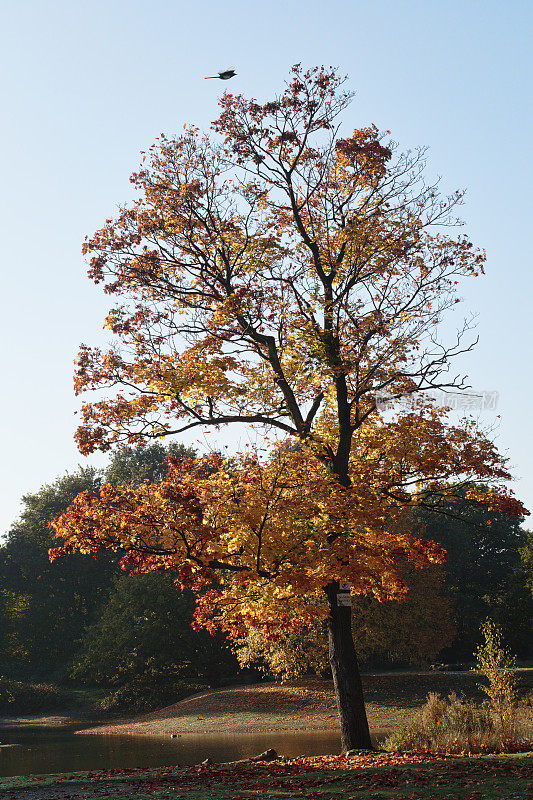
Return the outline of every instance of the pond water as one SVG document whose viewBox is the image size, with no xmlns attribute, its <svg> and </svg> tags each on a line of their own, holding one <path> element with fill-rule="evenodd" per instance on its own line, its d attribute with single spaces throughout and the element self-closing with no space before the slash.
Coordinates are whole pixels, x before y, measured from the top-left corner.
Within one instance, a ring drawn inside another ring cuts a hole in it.
<svg viewBox="0 0 533 800">
<path fill-rule="evenodd" d="M 0 776 L 93 770 L 111 768 L 149 767 L 197 764 L 208 757 L 215 762 L 230 761 L 256 755 L 272 746 L 280 754 L 292 757 L 300 755 L 320 755 L 340 752 L 340 738 L 338 732 L 287 732 L 252 734 L 202 735 L 184 735 L 180 738 L 145 736 L 93 735 L 80 735 L 55 729 L 0 729 Z"/>
</svg>

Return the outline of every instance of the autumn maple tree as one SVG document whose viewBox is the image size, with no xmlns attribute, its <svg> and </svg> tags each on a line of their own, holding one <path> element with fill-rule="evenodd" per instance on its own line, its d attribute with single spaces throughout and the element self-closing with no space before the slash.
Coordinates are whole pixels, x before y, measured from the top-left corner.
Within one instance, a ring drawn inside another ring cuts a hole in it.
<svg viewBox="0 0 533 800">
<path fill-rule="evenodd" d="M 427 395 L 429 389 L 465 386 L 450 375 L 450 360 L 469 347 L 458 338 L 448 347 L 438 339 L 438 323 L 455 302 L 458 281 L 483 271 L 484 255 L 454 229 L 453 209 L 462 195 L 444 198 L 423 180 L 424 151 L 403 155 L 372 125 L 341 137 L 338 123 L 351 98 L 334 70 L 295 67 L 283 93 L 266 104 L 225 92 L 220 101 L 222 110 L 209 135 L 189 126 L 177 138 L 159 137 L 131 179 L 139 197 L 85 243 L 92 279 L 120 299 L 105 321 L 117 342 L 107 350 L 82 346 L 77 362 L 76 392 L 105 391 L 84 404 L 76 441 L 83 454 L 201 428 L 224 428 L 238 422 L 264 428 L 272 442 L 259 452 L 171 461 L 167 478 L 159 483 L 102 487 L 98 493 L 82 493 L 53 525 L 64 543 L 52 555 L 109 548 L 121 552 L 123 566 L 134 571 L 172 570 L 178 585 L 198 591 L 196 625 L 221 628 L 238 641 L 251 631 L 267 640 L 327 621 L 329 652 L 345 749 L 371 747 L 346 592 L 339 593 L 339 581 L 351 583 L 351 592 L 401 600 L 407 590 L 396 565 L 407 560 L 420 567 L 446 558 L 439 544 L 421 539 L 394 524 L 406 506 L 448 507 L 458 486 L 468 485 L 468 497 L 516 514 L 522 507 L 497 485 L 509 477 L 504 460 L 473 422 L 454 423 Z M 383 412 L 379 395 L 412 399 L 412 404 Z M 477 496 L 477 481 L 496 486 Z"/>
</svg>

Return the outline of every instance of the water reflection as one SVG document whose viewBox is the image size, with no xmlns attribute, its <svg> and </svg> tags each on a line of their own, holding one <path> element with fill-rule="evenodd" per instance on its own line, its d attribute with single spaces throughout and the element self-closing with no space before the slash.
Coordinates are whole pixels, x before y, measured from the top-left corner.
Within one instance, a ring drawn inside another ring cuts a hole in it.
<svg viewBox="0 0 533 800">
<path fill-rule="evenodd" d="M 198 763 L 208 757 L 215 762 L 229 761 L 256 755 L 270 747 L 287 756 L 339 753 L 340 741 L 338 732 L 302 733 L 229 734 L 224 736 L 204 735 L 188 735 L 175 739 L 145 736 L 87 735 L 33 729 L 29 730 L 0 730 L 1 745 L 19 745 L 9 747 L 3 746 L 0 751 L 0 776 L 113 768 L 148 767 Z"/>
<path fill-rule="evenodd" d="M 0 772 L 1 776 L 91 770 L 111 768 L 149 767 L 197 764 L 208 757 L 215 762 L 232 761 L 258 754 L 271 747 L 284 756 L 320 755 L 340 752 L 340 737 L 337 731 L 311 732 L 274 732 L 250 734 L 204 735 L 184 735 L 180 738 L 146 736 L 78 735 L 61 729 L 0 729 Z M 374 731 L 373 740 L 379 742 L 389 731 Z"/>
</svg>

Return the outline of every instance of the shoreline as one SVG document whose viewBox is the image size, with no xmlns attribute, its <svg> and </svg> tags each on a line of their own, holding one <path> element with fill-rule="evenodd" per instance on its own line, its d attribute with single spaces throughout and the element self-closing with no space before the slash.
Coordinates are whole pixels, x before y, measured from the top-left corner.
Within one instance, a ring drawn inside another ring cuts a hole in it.
<svg viewBox="0 0 533 800">
<path fill-rule="evenodd" d="M 364 800 L 375 798 L 406 798 L 406 789 L 411 797 L 442 799 L 453 797 L 525 797 L 533 774 L 531 754 L 457 756 L 419 753 L 370 753 L 344 756 L 301 757 L 272 761 L 243 760 L 218 764 L 207 762 L 186 767 L 140 768 L 8 777 L 0 780 L 0 791 L 4 800 L 84 800 L 88 797 L 107 797 L 116 800 L 139 796 L 150 798 L 165 797 L 172 800 L 226 800 L 234 795 L 237 786 L 248 795 L 274 799 L 282 794 L 288 798 L 313 798 L 325 796 L 324 790 L 334 785 L 334 796 L 342 800 L 350 800 L 356 794 Z"/>
<path fill-rule="evenodd" d="M 189 696 L 172 705 L 144 714 L 99 713 L 94 710 L 65 709 L 41 714 L 3 715 L 0 719 L 0 730 L 17 731 L 67 732 L 82 735 L 124 735 L 157 736 L 214 735 L 268 733 L 283 733 L 289 731 L 325 733 L 338 730 L 339 722 L 332 681 L 308 678 L 292 681 L 284 684 L 269 682 L 222 687 L 208 690 Z M 414 672 L 362 675 L 370 727 L 375 731 L 382 731 L 400 726 L 408 722 L 425 701 L 428 692 L 433 691 L 445 696 L 452 691 L 472 697 L 479 693 L 476 673 Z M 522 687 L 529 692 L 533 683 L 533 669 L 520 670 Z M 530 717 L 531 709 L 523 709 L 524 716 Z"/>
<path fill-rule="evenodd" d="M 200 735 L 221 736 L 231 734 L 240 735 L 298 733 L 333 733 L 339 730 L 339 719 L 331 681 L 301 680 L 287 684 L 265 683 L 227 687 L 195 694 L 167 707 L 141 715 L 100 715 L 66 710 L 62 713 L 34 715 L 6 716 L 0 717 L 0 731 L 32 731 L 46 733 L 62 732 L 80 735 L 98 735 L 180 737 Z M 380 733 L 405 720 L 413 712 L 397 702 L 368 700 L 367 707 L 371 728 Z"/>
</svg>

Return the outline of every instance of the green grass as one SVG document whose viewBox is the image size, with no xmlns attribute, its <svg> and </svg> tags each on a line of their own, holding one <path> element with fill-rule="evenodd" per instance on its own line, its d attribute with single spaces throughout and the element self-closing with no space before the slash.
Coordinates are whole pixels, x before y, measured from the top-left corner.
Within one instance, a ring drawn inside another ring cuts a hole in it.
<svg viewBox="0 0 533 800">
<path fill-rule="evenodd" d="M 479 800 L 525 800 L 533 775 L 533 758 L 530 753 L 510 756 L 484 756 L 472 758 L 432 759 L 421 757 L 421 763 L 401 757 L 378 755 L 345 760 L 339 757 L 294 760 L 286 763 L 219 765 L 211 767 L 163 768 L 148 770 L 120 770 L 0 779 L 0 796 L 5 800 L 38 800 L 49 797 L 54 799 L 104 797 L 110 800 L 155 800 L 266 800 L 291 800 L 296 797 L 311 800 L 389 800 Z"/>
</svg>

